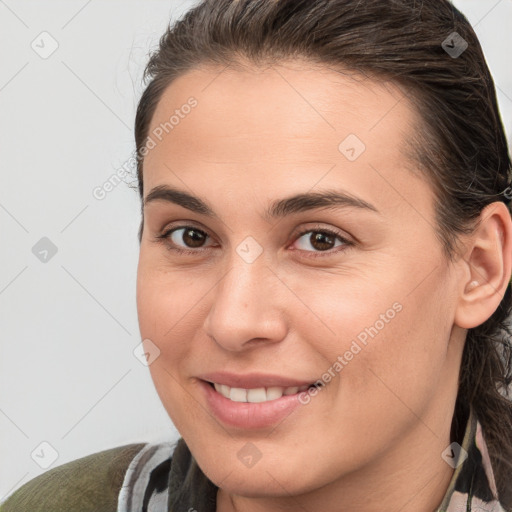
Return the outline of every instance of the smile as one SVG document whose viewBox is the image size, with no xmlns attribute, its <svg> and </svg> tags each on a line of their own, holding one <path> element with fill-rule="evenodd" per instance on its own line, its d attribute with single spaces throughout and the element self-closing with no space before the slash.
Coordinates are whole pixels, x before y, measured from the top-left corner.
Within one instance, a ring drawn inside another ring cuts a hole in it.
<svg viewBox="0 0 512 512">
<path fill-rule="evenodd" d="M 266 402 L 278 399 L 284 396 L 294 395 L 299 392 L 305 391 L 311 386 L 305 385 L 299 387 L 295 386 L 289 387 L 281 387 L 275 386 L 266 388 L 264 387 L 247 389 L 243 388 L 233 387 L 224 384 L 210 383 L 220 395 L 234 402 L 242 402 L 257 403 Z"/>
</svg>

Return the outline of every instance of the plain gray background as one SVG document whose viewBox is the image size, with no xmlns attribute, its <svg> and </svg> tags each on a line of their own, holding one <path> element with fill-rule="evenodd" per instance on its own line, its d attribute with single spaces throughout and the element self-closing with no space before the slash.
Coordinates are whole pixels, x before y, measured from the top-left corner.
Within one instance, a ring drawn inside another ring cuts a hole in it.
<svg viewBox="0 0 512 512">
<path fill-rule="evenodd" d="M 147 369 L 132 352 L 140 344 L 135 301 L 135 288 L 138 251 L 139 200 L 137 192 L 122 182 L 99 201 L 92 193 L 122 167 L 134 151 L 132 128 L 136 105 L 142 91 L 141 75 L 149 49 L 154 47 L 170 19 L 178 17 L 194 3 L 189 1 L 103 1 L 99 0 L 31 1 L 0 0 L 0 170 L 1 174 L 0 205 L 1 246 L 0 287 L 1 342 L 0 369 L 0 500 L 45 470 L 90 453 L 126 443 L 176 439 L 178 435 L 159 400 Z M 512 130 L 512 70 L 509 50 L 512 46 L 512 0 L 459 0 L 454 3 L 467 15 L 477 32 L 496 82 L 501 112 L 510 141 Z"/>
</svg>

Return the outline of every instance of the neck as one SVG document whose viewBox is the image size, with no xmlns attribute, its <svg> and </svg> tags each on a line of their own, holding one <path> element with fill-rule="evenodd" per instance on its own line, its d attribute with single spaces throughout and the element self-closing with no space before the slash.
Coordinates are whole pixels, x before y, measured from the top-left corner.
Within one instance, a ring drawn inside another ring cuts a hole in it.
<svg viewBox="0 0 512 512">
<path fill-rule="evenodd" d="M 327 512 L 382 512 L 382 510 L 413 510 L 417 512 L 431 512 L 439 507 L 455 470 L 441 458 L 441 454 L 450 443 L 450 424 L 431 429 L 426 425 L 435 425 L 430 420 L 425 422 L 419 420 L 406 437 L 365 466 L 356 471 L 341 477 L 314 491 L 295 496 L 287 495 L 284 488 L 282 496 L 258 498 L 251 498 L 230 494 L 219 488 L 217 496 L 217 512 L 290 512 L 299 509 Z"/>
</svg>

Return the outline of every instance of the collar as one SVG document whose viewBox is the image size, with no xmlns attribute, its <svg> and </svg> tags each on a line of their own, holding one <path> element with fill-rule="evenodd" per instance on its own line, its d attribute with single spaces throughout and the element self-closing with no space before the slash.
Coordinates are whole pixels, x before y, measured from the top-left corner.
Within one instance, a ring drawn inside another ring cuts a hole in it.
<svg viewBox="0 0 512 512">
<path fill-rule="evenodd" d="M 456 443 L 452 443 L 443 453 L 445 458 L 455 469 L 444 497 L 439 507 L 435 512 L 462 512 L 471 510 L 486 512 L 505 512 L 501 504 L 499 503 L 495 479 L 482 427 L 472 406 L 471 406 L 462 443 L 462 447 Z"/>
<path fill-rule="evenodd" d="M 180 438 L 177 443 L 148 443 L 134 459 L 128 468 L 120 494 L 118 512 L 128 512 L 134 510 L 141 510 L 145 512 L 155 512 L 165 510 L 169 512 L 215 512 L 218 487 L 209 480 L 200 468 L 184 440 Z M 481 425 L 476 416 L 474 409 L 470 408 L 462 444 L 452 443 L 440 456 L 455 469 L 446 492 L 441 503 L 435 512 L 463 512 L 467 511 L 496 512 L 506 512 L 498 500 L 495 479 Z"/>
</svg>

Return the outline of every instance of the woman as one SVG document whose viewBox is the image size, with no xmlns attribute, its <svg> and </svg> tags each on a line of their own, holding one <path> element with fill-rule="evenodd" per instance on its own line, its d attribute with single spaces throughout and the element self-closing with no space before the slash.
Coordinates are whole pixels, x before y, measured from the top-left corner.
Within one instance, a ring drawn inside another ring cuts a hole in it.
<svg viewBox="0 0 512 512">
<path fill-rule="evenodd" d="M 492 79 L 475 34 L 466 19 L 447 1 L 349 0 L 204 0 L 166 31 L 145 72 L 150 81 L 139 103 L 135 127 L 142 215 L 137 290 L 139 325 L 157 394 L 182 437 L 178 443 L 124 445 L 61 466 L 25 484 L 0 510 L 243 511 L 321 510 L 326 511 L 512 511 L 512 406 L 508 395 L 512 369 L 510 330 L 512 257 L 511 164 Z"/>
</svg>

